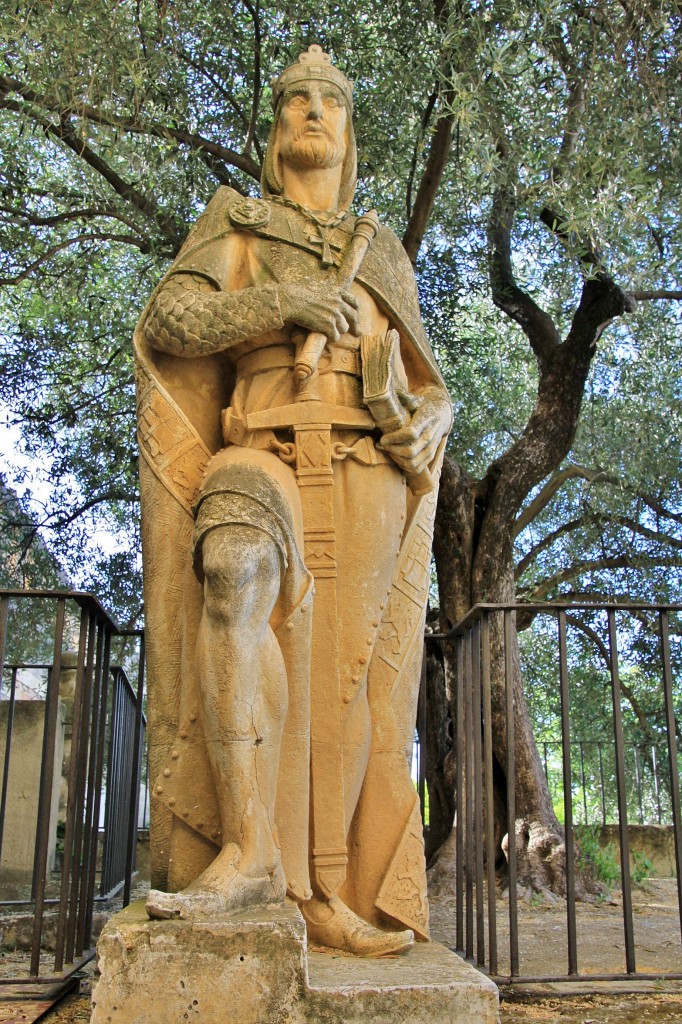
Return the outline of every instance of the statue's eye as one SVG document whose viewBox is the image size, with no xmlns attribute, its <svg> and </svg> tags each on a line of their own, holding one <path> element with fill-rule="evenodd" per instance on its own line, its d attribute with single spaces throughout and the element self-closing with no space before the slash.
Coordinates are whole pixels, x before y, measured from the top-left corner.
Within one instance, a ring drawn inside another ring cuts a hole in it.
<svg viewBox="0 0 682 1024">
<path fill-rule="evenodd" d="M 288 107 L 295 109 L 299 109 L 305 106 L 306 102 L 306 98 L 301 95 L 297 95 L 290 98 L 288 102 Z"/>
<path fill-rule="evenodd" d="M 340 104 L 338 99 L 333 96 L 327 96 L 324 100 L 325 106 L 331 109 L 337 108 Z"/>
</svg>

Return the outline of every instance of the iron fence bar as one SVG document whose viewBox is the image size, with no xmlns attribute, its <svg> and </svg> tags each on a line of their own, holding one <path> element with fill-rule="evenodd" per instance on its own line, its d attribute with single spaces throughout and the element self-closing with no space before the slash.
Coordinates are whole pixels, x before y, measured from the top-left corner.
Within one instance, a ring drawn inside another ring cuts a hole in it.
<svg viewBox="0 0 682 1024">
<path fill-rule="evenodd" d="M 144 637 L 140 637 L 138 679 L 135 710 L 131 792 L 128 822 L 128 846 L 126 854 L 125 873 L 125 882 L 123 900 L 124 907 L 130 903 L 132 875 L 136 853 L 137 833 L 137 816 L 139 801 L 139 777 L 140 773 L 143 705 L 144 683 Z"/>
<path fill-rule="evenodd" d="M 0 858 L 1 860 L 7 804 L 11 748 L 16 701 L 17 668 L 13 667 L 11 673 L 10 695 L 8 704 L 6 734 L 6 742 L 3 767 L 2 794 L 0 800 Z"/>
<path fill-rule="evenodd" d="M 637 746 L 633 746 L 635 773 L 635 777 L 638 801 L 639 821 L 640 825 L 644 825 L 644 818 L 642 796 L 642 786 L 640 766 Z"/>
<path fill-rule="evenodd" d="M 115 741 L 120 738 L 119 709 L 119 700 L 121 693 L 120 673 L 114 669 L 112 685 L 112 700 L 110 714 L 107 766 L 107 793 L 105 805 L 105 812 L 100 895 L 104 894 L 111 886 L 113 879 L 113 873 L 111 869 L 112 853 L 118 834 L 118 823 L 115 819 L 118 802 L 115 798 L 117 787 L 120 744 Z"/>
<path fill-rule="evenodd" d="M 88 610 L 82 606 L 80 616 L 79 639 L 73 710 L 71 748 L 67 792 L 67 800 L 63 858 L 55 949 L 55 971 L 60 972 L 63 968 L 66 937 L 66 925 L 70 902 L 71 887 L 74 883 L 71 878 L 73 863 L 75 828 L 75 820 L 80 808 L 76 801 L 78 769 L 78 764 L 81 746 L 83 688 L 88 627 Z"/>
<path fill-rule="evenodd" d="M 569 982 L 574 983 L 613 982 L 633 982 L 637 984 L 646 981 L 672 981 L 682 980 L 682 972 L 658 973 L 638 973 L 634 979 L 631 974 L 624 973 L 612 974 L 582 974 L 570 976 L 562 975 L 521 975 L 512 977 L 501 975 L 491 976 L 491 980 L 499 986 L 531 985 Z M 622 987 L 619 992 L 624 993 L 631 990 Z M 636 987 L 633 992 L 640 991 Z"/>
<path fill-rule="evenodd" d="M 481 623 L 481 662 L 485 783 L 485 818 L 488 907 L 488 965 L 490 973 L 496 973 L 498 965 L 496 918 L 496 889 L 495 856 L 493 769 L 491 676 L 490 669 L 490 631 L 489 614 L 484 613 Z"/>
<path fill-rule="evenodd" d="M 671 804 L 674 830 L 679 919 L 682 935 L 682 820 L 676 739 L 676 725 L 673 695 L 673 686 L 670 653 L 669 624 L 667 611 L 660 611 L 660 625 L 663 683 L 669 759 Z"/>
<path fill-rule="evenodd" d="M 506 760 L 508 855 L 509 889 L 510 968 L 510 974 L 514 976 L 519 974 L 518 918 L 517 893 L 516 839 L 515 764 L 515 735 L 512 646 L 516 615 L 514 611 L 504 610 L 505 709 L 507 740 Z"/>
<path fill-rule="evenodd" d="M 82 949 L 89 948 L 91 944 L 93 911 L 96 880 L 96 872 L 99 843 L 99 823 L 106 729 L 108 684 L 110 665 L 111 631 L 104 625 L 103 653 L 101 666 L 100 707 L 97 740 L 97 750 L 94 768 L 93 791 L 92 839 L 88 877 Z"/>
<path fill-rule="evenodd" d="M 654 789 L 657 808 L 657 816 L 658 824 L 661 825 L 662 821 L 662 814 L 658 773 L 658 767 L 656 751 L 656 747 L 652 744 L 651 748 L 652 762 L 652 771 L 654 783 Z"/>
<path fill-rule="evenodd" d="M 48 678 L 43 739 L 41 770 L 41 782 L 38 806 L 36 845 L 34 865 L 35 897 L 35 907 L 32 937 L 31 974 L 40 975 L 40 953 L 49 849 L 56 738 L 59 703 L 59 687 L 66 600 L 62 597 L 58 600 L 55 623 L 52 671 Z"/>
<path fill-rule="evenodd" d="M 562 742 L 564 818 L 565 838 L 566 888 L 567 935 L 568 949 L 568 975 L 578 974 L 577 961 L 577 938 L 575 904 L 575 868 L 572 787 L 572 772 L 570 742 L 570 719 L 569 715 L 570 701 L 566 637 L 566 613 L 561 609 L 558 614 L 560 687 L 561 728 Z"/>
<path fill-rule="evenodd" d="M 41 809 L 43 798 L 44 766 L 44 747 L 46 735 L 48 702 L 47 698 L 50 691 L 50 686 L 52 666 L 48 666 L 46 675 L 45 704 L 45 712 L 43 720 L 43 749 L 41 755 L 41 764 L 40 777 L 38 787 L 38 809 L 36 823 L 36 840 L 37 840 L 41 818 Z M 34 847 L 34 860 L 31 887 L 31 900 L 35 902 L 37 892 L 39 869 L 39 862 L 37 858 L 37 841 Z M 56 742 L 56 728 L 55 730 L 55 744 Z"/>
<path fill-rule="evenodd" d="M 588 825 L 588 816 L 586 792 L 585 763 L 584 765 L 584 744 L 580 740 L 579 745 L 580 762 L 581 774 L 582 796 L 584 819 L 585 825 Z"/>
<path fill-rule="evenodd" d="M 588 609 L 592 611 L 608 611 L 616 607 L 611 603 L 604 601 L 578 603 L 560 602 L 543 603 L 539 602 L 515 602 L 505 603 L 479 602 L 457 623 L 445 633 L 436 633 L 428 635 L 430 640 L 445 640 L 464 633 L 469 626 L 485 612 L 521 611 L 525 614 L 530 613 L 545 614 L 563 609 L 567 612 L 574 612 L 578 609 Z M 649 611 L 658 613 L 662 610 L 682 612 L 682 603 L 655 604 L 630 602 L 617 605 L 618 610 L 624 612 L 633 611 L 637 612 Z"/>
<path fill-rule="evenodd" d="M 618 660 L 617 634 L 615 612 L 612 608 L 607 613 L 608 620 L 610 667 L 614 721 L 614 735 L 616 758 L 616 773 L 619 817 L 619 829 L 621 860 L 622 899 L 626 962 L 626 973 L 634 973 L 636 969 L 632 907 L 632 896 L 629 857 L 629 842 L 623 730 L 622 722 L 621 695 Z"/>
<path fill-rule="evenodd" d="M 86 661 L 84 670 L 83 703 L 81 711 L 82 735 L 79 744 L 76 783 L 76 800 L 77 814 L 75 821 L 73 844 L 73 856 L 75 864 L 82 864 L 84 831 L 83 810 L 85 804 L 87 777 L 87 767 L 89 760 L 90 732 L 95 655 L 97 640 L 97 620 L 95 612 L 91 607 L 88 612 L 88 628 Z M 75 954 L 76 935 L 82 896 L 82 873 L 72 884 L 68 918 L 65 949 L 66 962 L 71 962 Z"/>
<path fill-rule="evenodd" d="M 469 959 L 473 958 L 474 944 L 474 845 L 473 822 L 474 815 L 473 736 L 472 693 L 472 651 L 473 643 L 472 632 L 470 628 L 466 634 L 465 651 L 465 675 L 464 696 L 465 718 L 465 868 L 466 921 L 465 956 Z"/>
<path fill-rule="evenodd" d="M 142 827 L 147 828 L 146 819 L 148 807 L 148 803 L 150 803 L 150 752 L 147 747 L 146 740 L 146 720 L 144 723 L 144 734 L 142 738 L 142 749 L 144 752 L 144 803 L 142 806 Z"/>
<path fill-rule="evenodd" d="M 483 775 L 481 687 L 481 639 L 480 620 L 476 620 L 472 632 L 472 713 L 474 816 L 475 885 L 476 895 L 476 961 L 478 966 L 485 964 L 485 933 L 483 879 L 484 868 L 483 797 Z"/>
<path fill-rule="evenodd" d="M 11 684 L 6 731 L 6 743 L 4 756 L 2 790 L 0 801 L 0 858 L 1 860 L 7 799 L 10 754 L 13 725 L 16 683 L 16 669 L 12 669 Z M 6 638 L 9 606 L 9 599 L 6 595 L 0 598 L 0 695 L 4 679 Z"/>
<path fill-rule="evenodd" d="M 130 708 L 128 691 L 122 673 L 117 673 L 117 682 L 119 695 L 116 743 L 116 765 L 112 777 L 114 789 L 112 793 L 113 800 L 112 815 L 114 822 L 114 843 L 110 865 L 110 884 L 124 883 L 125 869 L 125 852 L 120 845 L 127 808 L 124 804 L 128 797 L 128 789 L 126 785 L 129 769 L 129 758 Z"/>
<path fill-rule="evenodd" d="M 603 763 L 602 745 L 602 741 L 598 741 L 598 758 L 600 778 L 602 815 L 602 825 L 606 826 L 606 806 L 605 787 Z"/>
<path fill-rule="evenodd" d="M 0 599 L 0 686 L 4 678 L 5 658 L 9 602 L 9 596 L 3 595 Z"/>
<path fill-rule="evenodd" d="M 464 735 L 464 642 L 463 637 L 459 636 L 455 638 L 456 654 L 456 720 L 455 724 L 456 744 L 456 778 L 455 782 L 456 794 L 456 867 L 455 890 L 456 920 L 456 945 L 460 952 L 464 950 L 464 798 L 463 771 Z"/>
<path fill-rule="evenodd" d="M 96 629 L 95 660 L 91 709 L 91 730 L 87 774 L 83 837 L 82 864 L 79 909 L 76 933 L 76 951 L 79 955 L 83 951 L 85 943 L 85 918 L 87 911 L 92 848 L 97 845 L 98 829 L 93 817 L 94 803 L 94 791 L 96 783 L 95 769 L 97 761 L 102 683 L 102 667 L 104 636 L 104 625 L 100 620 Z"/>
</svg>

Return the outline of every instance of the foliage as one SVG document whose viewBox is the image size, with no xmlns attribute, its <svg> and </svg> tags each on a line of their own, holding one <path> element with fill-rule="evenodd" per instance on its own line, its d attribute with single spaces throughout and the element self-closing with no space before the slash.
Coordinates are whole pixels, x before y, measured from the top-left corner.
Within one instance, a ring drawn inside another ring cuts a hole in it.
<svg viewBox="0 0 682 1024">
<path fill-rule="evenodd" d="M 515 269 L 523 284 L 561 323 L 569 321 L 579 282 L 576 260 L 585 237 L 604 240 L 610 264 L 629 288 L 676 287 L 679 277 L 679 219 L 674 215 L 680 156 L 675 65 L 679 17 L 664 5 L 648 4 L 636 9 L 603 2 L 586 9 L 556 2 L 525 10 L 510 0 L 498 5 L 386 4 L 311 12 L 296 2 L 254 8 L 250 3 L 195 4 L 78 2 L 26 3 L 5 9 L 0 28 L 4 41 L 0 115 L 3 134 L 1 275 L 7 288 L 0 302 L 3 331 L 3 399 L 22 428 L 26 453 L 45 465 L 49 491 L 40 522 L 74 577 L 101 588 L 120 580 L 113 600 L 133 614 L 139 582 L 132 381 L 128 337 L 146 294 L 219 180 L 254 194 L 269 119 L 269 76 L 312 40 L 321 42 L 355 79 L 360 173 L 358 206 L 376 205 L 399 232 L 411 225 L 424 164 L 441 120 L 449 118 L 455 134 L 419 254 L 420 287 L 427 323 L 459 406 L 451 451 L 478 475 L 519 436 L 532 408 L 538 370 L 526 343 L 489 301 L 487 222 L 495 189 L 516 167 Z M 525 566 L 532 549 L 572 516 L 586 488 L 568 487 L 520 542 L 525 591 L 547 587 L 555 566 L 576 563 L 575 550 L 601 541 L 606 530 L 619 550 L 626 534 L 616 520 L 641 482 L 630 459 L 625 480 L 608 440 L 623 439 L 649 389 L 644 365 L 656 368 L 659 394 L 673 388 L 668 349 L 680 326 L 674 315 L 644 308 L 625 341 L 608 343 L 590 382 L 590 415 L 579 444 L 592 450 L 597 437 L 604 455 L 585 464 L 619 480 L 589 514 L 593 533 L 579 532 L 571 549 L 557 539 L 531 573 Z M 640 466 L 660 470 L 654 493 L 672 497 L 673 451 L 666 467 L 646 455 L 663 444 L 660 421 L 642 438 Z M 543 209 L 563 210 L 558 245 L 541 221 Z M 99 530 L 119 535 L 114 554 L 85 543 Z M 646 341 L 653 358 L 639 359 Z"/>
<path fill-rule="evenodd" d="M 600 842 L 601 828 L 597 825 L 584 825 L 576 828 L 577 858 L 577 867 L 582 872 L 591 872 L 595 880 L 605 885 L 609 891 L 617 884 L 620 878 L 620 867 L 616 857 L 616 850 L 613 842 L 602 846 Z"/>
<path fill-rule="evenodd" d="M 517 0 L 395 0 L 318 5 L 314 13 L 300 0 L 204 0 L 182 5 L 166 0 L 30 0 L 3 7 L 0 22 L 0 129 L 4 141 L 0 166 L 0 398 L 21 430 L 23 451 L 32 461 L 31 480 L 18 464 L 12 474 L 22 509 L 11 526 L 20 549 L 42 535 L 75 584 L 99 592 L 125 622 L 141 617 L 135 430 L 130 333 L 149 292 L 218 183 L 255 195 L 271 112 L 269 81 L 307 45 L 318 41 L 356 82 L 355 117 L 359 149 L 358 208 L 378 207 L 415 263 L 426 324 L 455 401 L 456 420 L 448 451 L 436 530 L 453 527 L 437 555 L 442 620 L 454 622 L 478 599 L 525 598 L 641 597 L 670 601 L 679 591 L 682 545 L 679 482 L 679 360 L 682 287 L 680 10 L 667 0 L 546 0 L 528 7 Z M 634 630 L 628 634 L 635 669 L 647 680 L 651 640 Z M 582 676 L 601 680 L 604 673 L 588 660 Z M 595 632 L 592 616 L 582 613 L 578 631 Z M 629 686 L 643 715 L 648 702 Z M 533 702 L 541 730 L 546 709 Z"/>
<path fill-rule="evenodd" d="M 634 865 L 632 871 L 632 880 L 634 884 L 641 887 L 643 883 L 651 877 L 655 872 L 652 861 L 643 851 L 633 851 L 633 857 Z"/>
<path fill-rule="evenodd" d="M 605 613 L 586 609 L 570 613 L 567 631 L 567 662 L 569 678 L 569 722 L 571 742 L 573 818 L 583 825 L 618 821 L 617 783 L 614 740 L 613 690 L 609 664 L 609 639 Z M 629 822 L 670 823 L 672 818 L 669 753 L 661 675 L 661 654 L 656 620 L 640 613 L 633 615 L 623 612 L 617 620 L 626 797 Z M 561 732 L 556 623 L 547 618 L 536 620 L 521 641 L 525 690 L 557 815 L 564 820 Z M 682 716 L 682 656 L 679 614 L 671 616 L 671 659 L 674 705 L 678 721 Z"/>
</svg>

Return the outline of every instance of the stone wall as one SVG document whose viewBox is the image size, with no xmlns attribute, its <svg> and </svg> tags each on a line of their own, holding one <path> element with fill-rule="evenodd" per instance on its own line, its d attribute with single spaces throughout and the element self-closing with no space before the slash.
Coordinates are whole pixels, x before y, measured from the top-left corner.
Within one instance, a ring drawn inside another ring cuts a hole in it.
<svg viewBox="0 0 682 1024">
<path fill-rule="evenodd" d="M 674 833 L 672 826 L 646 825 L 636 825 L 630 824 L 628 829 L 631 858 L 631 867 L 634 867 L 634 853 L 644 854 L 651 862 L 653 866 L 653 874 L 659 877 L 675 877 L 675 864 Z M 601 846 L 607 846 L 610 842 L 615 848 L 615 855 L 619 862 L 620 854 L 617 825 L 602 825 Z"/>
<path fill-rule="evenodd" d="M 0 882 L 18 884 L 30 882 L 33 871 L 41 777 L 41 769 L 45 712 L 45 701 L 19 700 L 15 704 L 8 775 L 7 800 L 0 863 Z M 64 746 L 65 705 L 60 701 L 57 725 L 51 803 L 48 854 L 48 872 L 53 869 L 55 856 Z M 3 777 L 9 702 L 4 700 L 0 704 L 0 785 Z"/>
</svg>

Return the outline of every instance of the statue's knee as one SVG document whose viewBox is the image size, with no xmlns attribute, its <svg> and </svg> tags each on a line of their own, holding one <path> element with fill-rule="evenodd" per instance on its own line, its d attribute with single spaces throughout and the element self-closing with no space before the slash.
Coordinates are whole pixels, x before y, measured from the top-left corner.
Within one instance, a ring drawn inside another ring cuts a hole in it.
<svg viewBox="0 0 682 1024">
<path fill-rule="evenodd" d="M 201 561 L 204 578 L 205 601 L 208 613 L 239 623 L 259 616 L 259 611 L 268 616 L 279 591 L 280 575 L 279 552 L 276 544 L 269 535 L 253 527 L 231 524 L 215 528 L 207 533 L 202 542 Z"/>
</svg>

